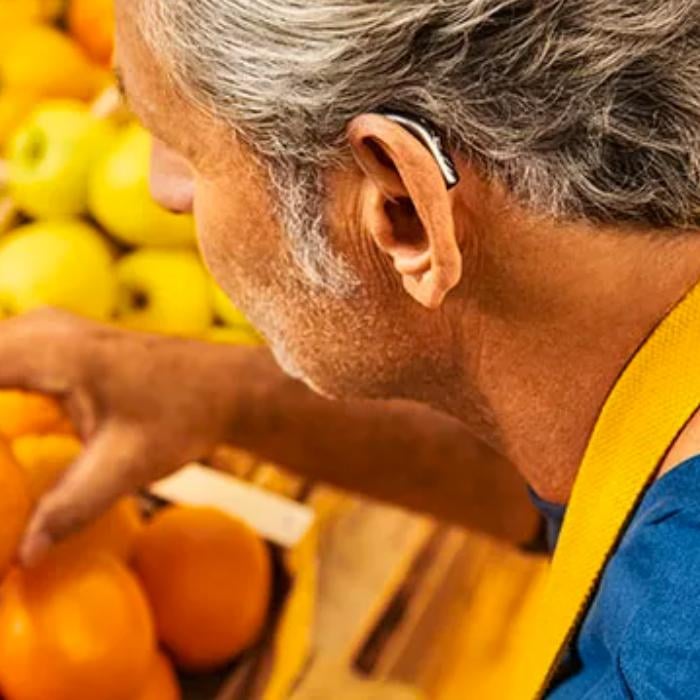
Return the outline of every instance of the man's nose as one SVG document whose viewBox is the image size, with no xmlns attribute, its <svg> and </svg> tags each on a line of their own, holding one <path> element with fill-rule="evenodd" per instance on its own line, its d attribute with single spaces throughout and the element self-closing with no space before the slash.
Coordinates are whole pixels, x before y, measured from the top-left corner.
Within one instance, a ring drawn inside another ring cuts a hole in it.
<svg viewBox="0 0 700 700">
<path fill-rule="evenodd" d="M 153 198 L 163 207 L 175 213 L 192 213 L 194 204 L 194 182 L 191 169 L 187 161 L 172 150 L 159 140 L 154 138 L 151 155 L 150 182 L 150 188 Z"/>
</svg>

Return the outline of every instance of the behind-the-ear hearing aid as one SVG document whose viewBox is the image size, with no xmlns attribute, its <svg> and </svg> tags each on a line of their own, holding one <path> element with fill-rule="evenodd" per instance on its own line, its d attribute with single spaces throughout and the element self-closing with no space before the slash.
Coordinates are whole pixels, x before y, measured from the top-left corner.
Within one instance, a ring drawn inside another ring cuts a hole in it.
<svg viewBox="0 0 700 700">
<path fill-rule="evenodd" d="M 423 118 L 406 113 L 388 110 L 378 110 L 377 113 L 404 127 L 415 137 L 424 144 L 433 156 L 443 176 L 448 190 L 456 186 L 460 180 L 455 164 L 448 152 L 443 139 L 439 132 L 428 122 Z"/>
</svg>

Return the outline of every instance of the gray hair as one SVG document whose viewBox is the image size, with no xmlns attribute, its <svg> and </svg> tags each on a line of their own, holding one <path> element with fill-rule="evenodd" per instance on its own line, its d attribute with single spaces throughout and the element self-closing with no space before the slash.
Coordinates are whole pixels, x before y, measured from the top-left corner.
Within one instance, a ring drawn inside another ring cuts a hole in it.
<svg viewBox="0 0 700 700">
<path fill-rule="evenodd" d="M 320 280 L 333 262 L 322 238 L 322 171 L 347 159 L 346 124 L 356 115 L 385 106 L 421 115 L 443 130 L 449 144 L 476 165 L 486 178 L 498 179 L 520 201 L 533 210 L 562 219 L 581 219 L 633 228 L 700 228 L 700 1 L 689 0 L 144 0 L 144 25 L 148 36 L 186 94 L 231 123 L 254 147 L 275 174 L 283 218 L 315 222 L 297 242 L 306 266 Z M 306 194 L 308 216 L 289 215 L 288 190 Z M 347 271 L 335 269 L 341 280 Z"/>
</svg>

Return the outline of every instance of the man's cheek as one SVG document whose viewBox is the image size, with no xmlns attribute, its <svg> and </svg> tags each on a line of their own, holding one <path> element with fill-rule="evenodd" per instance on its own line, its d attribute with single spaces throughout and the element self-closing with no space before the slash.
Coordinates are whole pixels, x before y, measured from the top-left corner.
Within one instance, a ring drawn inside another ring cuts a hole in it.
<svg viewBox="0 0 700 700">
<path fill-rule="evenodd" d="M 228 260 L 229 264 L 239 239 L 235 232 L 239 229 L 234 211 L 230 211 L 227 207 L 229 203 L 215 191 L 200 186 L 196 193 L 194 212 L 197 228 L 198 239 L 201 251 L 210 270 L 217 276 L 225 272 L 224 263 Z"/>
<path fill-rule="evenodd" d="M 248 198 L 243 188 L 239 189 L 235 182 L 227 181 L 224 185 L 217 183 L 208 186 L 204 184 L 198 188 L 195 204 L 195 211 L 201 244 L 205 253 L 215 258 L 229 259 L 229 264 L 250 265 L 262 259 L 269 259 L 272 251 L 270 244 L 274 238 L 271 234 L 271 220 L 257 204 L 254 197 Z"/>
</svg>

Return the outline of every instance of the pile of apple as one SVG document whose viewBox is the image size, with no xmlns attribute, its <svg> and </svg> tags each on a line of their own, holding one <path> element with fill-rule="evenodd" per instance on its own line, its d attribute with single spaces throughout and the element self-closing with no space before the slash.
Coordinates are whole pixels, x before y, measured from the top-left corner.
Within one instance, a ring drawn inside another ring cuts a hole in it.
<svg viewBox="0 0 700 700">
<path fill-rule="evenodd" d="M 153 201 L 148 184 L 151 141 L 149 135 L 114 102 L 111 108 L 104 108 L 115 93 L 101 56 L 90 45 L 98 34 L 95 10 L 103 5 L 104 22 L 112 23 L 111 0 L 69 0 L 67 5 L 59 0 L 2 0 L 8 5 L 0 5 L 0 41 L 5 42 L 0 57 L 0 194 L 0 317 L 16 315 L 44 306 L 58 307 L 102 321 L 114 321 L 130 328 L 234 343 L 259 344 L 258 335 L 208 274 L 197 252 L 193 217 L 168 212 Z M 3 99 L 7 105 L 8 93 L 26 112 L 6 135 L 2 135 Z M 80 32 L 71 30 L 90 14 L 92 26 L 81 46 Z M 3 16 L 10 7 L 16 14 Z M 15 22 L 11 35 L 4 32 Z"/>
</svg>

